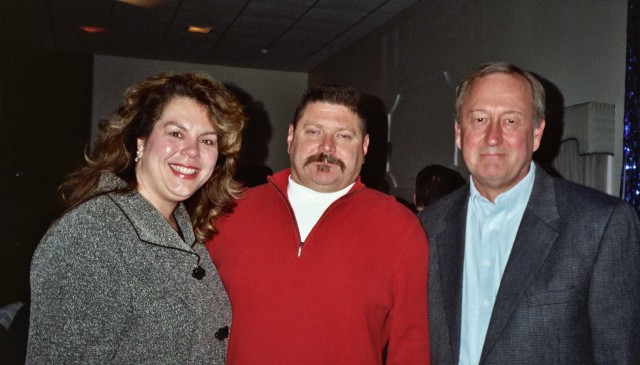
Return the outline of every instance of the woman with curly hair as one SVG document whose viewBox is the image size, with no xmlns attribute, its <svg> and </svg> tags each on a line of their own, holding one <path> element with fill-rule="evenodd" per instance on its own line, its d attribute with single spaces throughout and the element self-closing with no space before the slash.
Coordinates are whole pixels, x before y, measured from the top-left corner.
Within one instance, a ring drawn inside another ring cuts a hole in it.
<svg viewBox="0 0 640 365">
<path fill-rule="evenodd" d="M 232 179 L 238 157 L 244 117 L 241 104 L 222 84 L 204 75 L 191 73 L 175 74 L 166 73 L 147 79 L 127 90 L 118 111 L 101 123 L 93 154 L 85 157 L 87 163 L 69 177 L 58 190 L 67 210 L 48 230 L 34 254 L 31 273 L 31 312 L 27 364 L 82 363 L 224 364 L 231 316 L 229 301 L 216 270 L 202 242 L 216 234 L 213 224 L 217 216 L 231 211 L 242 187 Z"/>
</svg>

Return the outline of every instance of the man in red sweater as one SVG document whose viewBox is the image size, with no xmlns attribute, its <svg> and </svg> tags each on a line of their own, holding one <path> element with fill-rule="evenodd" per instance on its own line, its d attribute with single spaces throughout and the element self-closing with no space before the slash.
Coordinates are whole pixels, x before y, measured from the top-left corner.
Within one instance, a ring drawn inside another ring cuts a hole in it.
<svg viewBox="0 0 640 365">
<path fill-rule="evenodd" d="M 416 216 L 392 197 L 366 187 L 360 180 L 359 175 L 370 142 L 361 105 L 362 94 L 354 88 L 316 83 L 305 92 L 296 111 L 293 124 L 289 126 L 287 141 L 291 167 L 270 177 L 268 183 L 248 190 L 239 201 L 232 214 L 218 219 L 215 224 L 220 233 L 206 244 L 230 297 L 233 313 L 228 354 L 228 364 L 403 364 L 429 364 L 427 305 L 427 279 L 428 245 L 426 236 Z"/>
</svg>

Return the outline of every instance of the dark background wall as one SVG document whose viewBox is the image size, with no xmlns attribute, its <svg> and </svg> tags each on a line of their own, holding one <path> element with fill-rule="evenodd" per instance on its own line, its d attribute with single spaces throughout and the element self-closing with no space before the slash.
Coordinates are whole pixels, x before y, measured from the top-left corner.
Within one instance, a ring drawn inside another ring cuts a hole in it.
<svg viewBox="0 0 640 365">
<path fill-rule="evenodd" d="M 28 272 L 32 253 L 51 222 L 61 211 L 56 198 L 56 189 L 68 173 L 81 163 L 84 149 L 90 136 L 92 73 L 92 56 L 60 52 L 34 52 L 0 49 L 0 128 L 2 132 L 0 147 L 0 307 L 13 302 L 28 300 Z"/>
<path fill-rule="evenodd" d="M 546 80 L 555 91 L 557 102 L 550 106 L 560 112 L 565 107 L 592 101 L 615 105 L 615 155 L 608 157 L 607 193 L 618 194 L 620 181 L 624 107 L 627 1 L 575 0 L 553 1 L 471 0 L 448 0 L 444 1 L 420 1 L 407 11 L 332 57 L 309 74 L 310 82 L 319 80 L 350 84 L 379 99 L 386 113 L 390 113 L 397 96 L 402 95 L 392 117 L 390 156 L 390 171 L 397 183 L 390 192 L 410 200 L 417 172 L 426 164 L 439 164 L 455 168 L 466 175 L 466 169 L 454 146 L 453 111 L 455 87 L 468 72 L 485 62 L 508 61 L 535 73 Z M 548 125 L 544 139 L 553 137 L 552 126 Z"/>
</svg>

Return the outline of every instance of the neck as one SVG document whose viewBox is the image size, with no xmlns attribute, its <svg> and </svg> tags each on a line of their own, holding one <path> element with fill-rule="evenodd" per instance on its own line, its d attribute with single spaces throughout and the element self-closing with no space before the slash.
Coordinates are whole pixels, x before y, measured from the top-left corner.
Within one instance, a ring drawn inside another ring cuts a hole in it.
<svg viewBox="0 0 640 365">
<path fill-rule="evenodd" d="M 170 215 L 170 216 L 168 219 L 165 217 L 170 226 L 176 231 L 179 231 L 179 227 L 175 218 L 173 215 Z"/>
</svg>

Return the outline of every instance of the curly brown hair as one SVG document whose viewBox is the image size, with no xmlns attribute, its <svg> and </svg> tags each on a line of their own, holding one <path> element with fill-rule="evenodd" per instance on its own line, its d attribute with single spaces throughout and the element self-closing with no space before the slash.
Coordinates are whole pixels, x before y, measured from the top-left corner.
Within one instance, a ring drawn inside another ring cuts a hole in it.
<svg viewBox="0 0 640 365">
<path fill-rule="evenodd" d="M 114 191 L 121 194 L 137 189 L 134 158 L 137 148 L 136 142 L 138 138 L 145 139 L 149 136 L 155 124 L 159 120 L 166 105 L 175 98 L 182 97 L 191 98 L 206 109 L 213 128 L 218 134 L 218 163 L 210 179 L 184 203 L 188 209 L 197 239 L 202 243 L 217 233 L 213 225 L 218 216 L 231 212 L 242 189 L 242 185 L 233 179 L 241 146 L 241 135 L 245 120 L 242 106 L 238 100 L 224 85 L 205 74 L 193 73 L 164 73 L 144 80 L 128 89 L 125 93 L 120 106 L 116 112 L 100 122 L 95 146 L 91 155 L 85 154 L 85 165 L 71 174 L 58 190 L 61 199 L 67 211 L 100 194 L 96 189 L 101 175 L 107 172 L 113 173 L 128 183 L 127 188 Z"/>
</svg>

